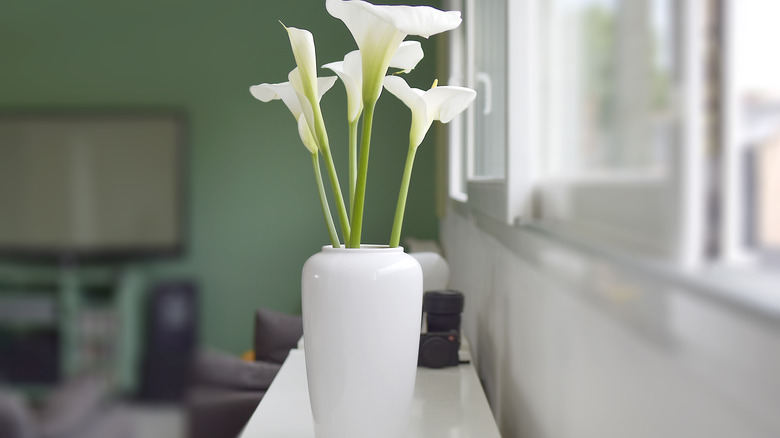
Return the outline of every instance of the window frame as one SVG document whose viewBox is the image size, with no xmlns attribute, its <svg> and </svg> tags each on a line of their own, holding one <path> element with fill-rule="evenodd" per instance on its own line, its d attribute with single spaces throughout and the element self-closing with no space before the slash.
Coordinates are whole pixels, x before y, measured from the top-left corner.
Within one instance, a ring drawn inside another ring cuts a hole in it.
<svg viewBox="0 0 780 438">
<path fill-rule="evenodd" d="M 681 41 L 679 61 L 681 87 L 677 90 L 678 108 L 681 116 L 680 145 L 672 158 L 668 176 L 655 187 L 656 199 L 667 199 L 670 204 L 665 226 L 648 235 L 644 217 L 639 213 L 647 210 L 641 196 L 634 196 L 622 186 L 620 176 L 615 182 L 587 180 L 575 181 L 574 196 L 596 195 L 603 199 L 622 198 L 623 207 L 611 212 L 595 208 L 586 220 L 560 220 L 551 215 L 550 202 L 560 190 L 562 182 L 542 172 L 542 149 L 549 133 L 550 105 L 544 106 L 542 89 L 547 86 L 547 66 L 542 64 L 542 32 L 550 30 L 543 23 L 543 0 L 504 0 L 506 6 L 507 36 L 505 51 L 507 58 L 507 85 L 505 179 L 473 179 L 472 163 L 474 149 L 474 118 L 479 109 L 471 108 L 463 119 L 450 127 L 450 199 L 504 223 L 514 225 L 533 223 L 552 229 L 565 229 L 600 244 L 678 262 L 687 267 L 698 267 L 704 259 L 704 213 L 706 209 L 704 191 L 705 163 L 703 52 L 703 0 L 671 2 L 677 11 L 676 29 Z M 466 36 L 460 40 L 456 37 L 451 40 L 450 53 L 467 53 L 456 55 L 457 63 L 449 62 L 453 77 L 465 78 L 465 85 L 475 88 L 474 73 L 461 71 L 463 61 L 470 65 L 469 51 L 473 51 L 473 33 L 468 23 L 471 0 L 448 0 L 444 6 L 465 11 Z M 652 188 L 648 181 L 637 177 L 635 195 Z M 467 138 L 459 138 L 462 127 L 466 124 Z M 467 166 L 466 181 L 462 180 L 462 166 Z M 647 238 L 640 241 L 631 238 L 644 233 Z M 465 186 L 466 193 L 453 189 Z M 624 223 L 614 219 L 620 216 Z"/>
<path fill-rule="evenodd" d="M 453 201 L 465 204 L 484 214 L 508 224 L 515 224 L 530 221 L 534 214 L 533 197 L 537 154 L 534 146 L 538 141 L 540 118 L 535 110 L 538 106 L 538 84 L 539 78 L 537 69 L 527 67 L 537 56 L 536 34 L 538 30 L 536 15 L 539 0 L 497 0 L 504 3 L 507 37 L 503 51 L 506 57 L 506 86 L 507 104 L 504 109 L 506 144 L 504 148 L 504 178 L 474 177 L 474 155 L 477 141 L 474 137 L 475 117 L 479 116 L 481 109 L 472 107 L 468 109 L 463 119 L 453 121 L 449 131 L 449 196 Z M 465 35 L 453 34 L 450 40 L 450 83 L 464 85 L 482 92 L 487 88 L 489 92 L 496 92 L 491 86 L 483 87 L 478 74 L 474 69 L 473 57 L 475 32 L 469 17 L 476 6 L 476 0 L 447 0 L 444 8 L 464 11 Z M 461 137 L 464 126 L 466 131 L 465 140 Z M 465 181 L 462 180 L 465 166 Z M 508 123 L 516 119 L 519 123 Z M 465 187 L 464 193 L 459 187 Z"/>
<path fill-rule="evenodd" d="M 703 105 L 702 6 L 700 0 L 672 3 L 677 13 L 676 32 L 680 39 L 679 70 L 679 86 L 676 94 L 679 114 L 680 143 L 671 156 L 666 178 L 648 173 L 628 175 L 620 171 L 613 172 L 606 179 L 578 176 L 564 180 L 546 175 L 539 177 L 537 186 L 540 202 L 539 222 L 553 229 L 564 228 L 584 239 L 651 257 L 673 260 L 687 267 L 699 266 L 703 259 L 703 213 L 705 209 L 703 190 L 705 143 L 703 133 Z M 556 210 L 555 203 L 563 197 L 577 210 L 564 214 Z M 657 215 L 648 223 L 648 214 L 664 207 L 669 208 L 666 215 Z M 666 222 L 663 226 L 647 227 L 660 220 Z M 663 204 L 648 205 L 648 198 Z M 548 122 L 545 129 L 556 129 Z"/>
</svg>

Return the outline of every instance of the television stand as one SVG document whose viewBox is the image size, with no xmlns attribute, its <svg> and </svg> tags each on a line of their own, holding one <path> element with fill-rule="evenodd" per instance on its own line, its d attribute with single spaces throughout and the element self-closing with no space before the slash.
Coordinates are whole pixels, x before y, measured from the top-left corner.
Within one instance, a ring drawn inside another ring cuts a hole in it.
<svg viewBox="0 0 780 438">
<path fill-rule="evenodd" d="M 17 377 L 11 377 L 15 386 L 33 395 L 45 393 L 47 387 L 84 372 L 95 372 L 108 377 L 117 391 L 133 392 L 137 385 L 137 370 L 142 322 L 142 304 L 146 288 L 144 275 L 134 269 L 122 269 L 115 275 L 91 275 L 71 260 L 61 265 L 57 271 L 22 276 L 4 281 L 0 289 L 0 331 L 7 333 L 1 354 L 0 367 L 12 367 L 5 371 L 16 369 Z M 33 333 L 25 338 L 13 333 Z M 24 365 L 32 359 L 37 365 Z M 18 369 L 31 366 L 38 369 Z M 30 281 L 24 278 L 30 277 L 36 280 Z"/>
</svg>

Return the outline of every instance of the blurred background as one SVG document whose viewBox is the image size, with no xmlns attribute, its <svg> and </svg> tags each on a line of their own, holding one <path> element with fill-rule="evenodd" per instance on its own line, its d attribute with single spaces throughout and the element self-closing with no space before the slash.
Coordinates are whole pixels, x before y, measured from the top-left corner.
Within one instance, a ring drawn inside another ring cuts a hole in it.
<svg viewBox="0 0 780 438">
<path fill-rule="evenodd" d="M 466 295 L 463 326 L 491 406 L 504 437 L 771 437 L 780 435 L 780 324 L 780 62 L 772 51 L 780 36 L 780 5 L 762 0 L 444 0 L 410 2 L 463 11 L 464 24 L 454 32 L 422 41 L 426 57 L 406 78 L 413 87 L 428 88 L 433 79 L 473 87 L 479 94 L 472 108 L 445 129 L 431 129 L 417 155 L 402 236 L 440 245 L 451 269 L 450 286 Z M 284 82 L 295 64 L 281 22 L 313 32 L 319 65 L 338 60 L 356 45 L 343 23 L 329 16 L 322 0 L 212 2 L 169 0 L 116 4 L 97 1 L 10 0 L 0 6 L 0 437 L 131 437 L 236 436 L 300 333 L 300 267 L 327 241 L 309 157 L 282 102 L 257 102 L 247 91 L 252 84 Z M 405 105 L 385 95 L 376 110 L 363 242 L 387 242 L 405 157 L 410 115 Z M 323 109 L 342 184 L 346 179 L 346 100 L 338 83 L 323 99 Z"/>
<path fill-rule="evenodd" d="M 294 120 L 281 102 L 261 103 L 250 96 L 250 84 L 285 82 L 294 62 L 287 35 L 279 22 L 309 30 L 315 35 L 320 65 L 339 60 L 356 45 L 342 22 L 327 15 L 324 2 L 307 0 L 276 2 L 145 1 L 123 4 L 84 0 L 65 3 L 45 0 L 29 2 L 4 2 L 0 16 L 0 265 L 0 382 L 41 403 L 71 378 L 99 374 L 109 380 L 110 394 L 134 396 L 143 385 L 142 363 L 156 337 L 155 312 L 163 312 L 182 336 L 168 351 L 167 360 L 197 348 L 212 348 L 237 357 L 254 347 L 255 312 L 259 307 L 290 314 L 300 314 L 300 271 L 306 259 L 328 242 L 308 153 L 299 140 Z M 387 97 L 378 104 L 364 222 L 364 242 L 388 242 L 407 147 L 410 112 L 398 99 Z M 419 151 L 404 232 L 408 236 L 435 240 L 439 229 L 434 207 L 435 168 L 432 134 Z M 346 181 L 346 100 L 340 83 L 322 101 L 341 181 Z M 407 78 L 413 86 L 428 87 L 435 77 L 437 39 L 422 42 L 427 56 Z"/>
</svg>

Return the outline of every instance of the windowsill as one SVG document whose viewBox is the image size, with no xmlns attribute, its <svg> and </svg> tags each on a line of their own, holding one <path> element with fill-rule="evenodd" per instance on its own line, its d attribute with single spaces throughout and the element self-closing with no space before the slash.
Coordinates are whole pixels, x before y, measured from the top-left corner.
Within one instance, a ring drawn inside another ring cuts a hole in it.
<svg viewBox="0 0 780 438">
<path fill-rule="evenodd" d="M 727 308 L 746 313 L 748 317 L 755 317 L 774 323 L 780 323 L 780 273 L 757 265 L 731 266 L 711 265 L 690 269 L 680 268 L 667 261 L 647 258 L 601 246 L 580 236 L 567 233 L 557 227 L 551 227 L 539 222 L 533 222 L 510 226 L 485 215 L 463 202 L 450 200 L 451 211 L 463 217 L 516 254 L 531 260 L 544 269 L 553 269 L 563 277 L 568 277 L 573 281 L 589 282 L 582 273 L 589 263 L 608 267 L 621 276 L 638 278 L 654 284 L 662 284 L 685 293 L 691 293 Z"/>
<path fill-rule="evenodd" d="M 780 317 L 780 273 L 758 265 L 731 266 L 725 265 L 712 265 L 699 270 L 693 274 L 700 283 L 710 290 L 716 291 L 730 299 L 750 302 L 754 306 L 771 311 L 776 317 Z"/>
</svg>

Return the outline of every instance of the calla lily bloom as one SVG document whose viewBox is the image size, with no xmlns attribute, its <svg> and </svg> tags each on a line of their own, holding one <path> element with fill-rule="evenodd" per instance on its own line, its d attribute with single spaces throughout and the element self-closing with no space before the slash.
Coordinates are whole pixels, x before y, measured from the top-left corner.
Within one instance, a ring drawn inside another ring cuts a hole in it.
<svg viewBox="0 0 780 438">
<path fill-rule="evenodd" d="M 331 187 L 335 197 L 343 234 L 346 240 L 350 233 L 349 219 L 347 213 L 330 149 L 325 124 L 319 104 L 320 93 L 318 89 L 316 57 L 314 40 L 312 34 L 306 30 L 284 26 L 287 31 L 297 66 L 288 77 L 295 90 L 309 101 L 310 105 L 302 107 L 305 118 L 323 156 L 330 179 Z"/>
<path fill-rule="evenodd" d="M 312 126 L 309 122 L 308 118 L 303 115 L 306 113 L 312 114 L 311 105 L 308 100 L 297 91 L 289 81 L 284 83 L 270 84 L 266 83 L 255 85 L 250 87 L 250 92 L 255 98 L 264 102 L 268 102 L 272 100 L 282 100 L 298 123 L 299 127 L 299 133 L 304 144 L 311 152 L 317 152 L 317 145 L 316 140 L 313 144 L 308 137 L 314 140 Z M 334 84 L 337 79 L 334 75 L 333 77 L 323 77 L 317 79 L 318 101 Z M 295 78 L 300 77 L 297 73 L 298 67 L 289 74 Z M 302 121 L 306 127 L 305 132 L 301 125 Z"/>
<path fill-rule="evenodd" d="M 322 66 L 331 70 L 338 75 L 344 85 L 347 94 L 348 112 L 348 122 L 351 123 L 357 119 L 362 111 L 362 105 L 361 92 L 362 88 L 361 67 L 361 59 L 359 51 L 355 50 L 345 55 L 344 60 L 330 63 Z"/>
<path fill-rule="evenodd" d="M 292 27 L 285 27 L 288 35 L 295 60 L 297 65 L 301 80 L 300 84 L 302 93 L 314 104 L 314 96 L 318 96 L 317 85 L 317 71 L 315 46 L 313 36 L 309 31 Z"/>
<path fill-rule="evenodd" d="M 299 135 L 304 145 L 310 152 L 321 204 L 328 232 L 334 247 L 340 247 L 339 242 L 324 189 L 318 158 L 319 145 L 313 133 L 314 132 L 305 114 L 312 114 L 311 102 L 301 93 L 300 89 L 296 90 L 300 85 L 300 76 L 297 66 L 288 76 L 298 82 L 296 87 L 290 82 L 271 84 L 265 83 L 249 87 L 251 93 L 256 99 L 266 102 L 273 100 L 282 100 L 297 121 Z M 317 104 L 323 95 L 334 85 L 337 78 L 333 77 L 316 78 Z"/>
<path fill-rule="evenodd" d="M 406 104 L 412 110 L 412 123 L 410 133 L 410 147 L 416 148 L 420 145 L 434 120 L 438 120 L 446 124 L 469 106 L 476 97 L 476 92 L 469 88 L 453 86 L 436 86 L 426 91 L 410 87 L 403 78 L 396 76 L 387 76 L 383 82 L 386 89 Z"/>
<path fill-rule="evenodd" d="M 396 52 L 390 62 L 388 67 L 399 69 L 401 73 L 408 73 L 415 68 L 425 55 L 419 41 L 404 41 L 399 46 Z"/>
<path fill-rule="evenodd" d="M 362 90 L 362 58 L 358 49 L 347 54 L 342 61 L 334 62 L 321 66 L 334 71 L 342 81 L 346 90 L 348 105 L 348 122 L 352 123 L 356 121 L 363 109 Z M 407 73 L 414 69 L 424 56 L 421 44 L 417 41 L 404 41 L 399 45 L 398 49 L 389 64 L 390 67 L 400 69 L 402 73 Z"/>
<path fill-rule="evenodd" d="M 318 94 L 317 99 L 313 101 L 306 96 L 304 81 L 300 73 L 300 69 L 296 67 L 288 75 L 288 80 L 298 99 L 301 105 L 302 112 L 308 126 L 313 134 L 317 134 L 315 128 L 316 124 L 314 112 L 314 107 L 319 108 L 319 105 L 322 95 Z M 330 77 L 335 79 L 337 77 Z"/>
<path fill-rule="evenodd" d="M 465 110 L 474 100 L 477 92 L 469 88 L 449 86 L 437 87 L 435 81 L 431 90 L 425 91 L 409 87 L 405 80 L 397 76 L 387 76 L 384 81 L 384 87 L 407 105 L 412 110 L 412 120 L 409 141 L 409 149 L 402 179 L 390 241 L 390 247 L 397 247 L 400 241 L 400 237 L 413 164 L 416 152 L 433 121 L 438 120 L 444 123 L 451 121 L 455 116 Z"/>
<path fill-rule="evenodd" d="M 376 5 L 360 0 L 326 0 L 326 8 L 331 15 L 343 21 L 353 36 L 362 55 L 363 97 L 364 102 L 376 102 L 382 89 L 382 79 L 386 73 L 391 60 L 402 41 L 410 34 L 427 38 L 432 35 L 456 28 L 461 22 L 460 11 L 442 11 L 426 6 Z"/>
</svg>

